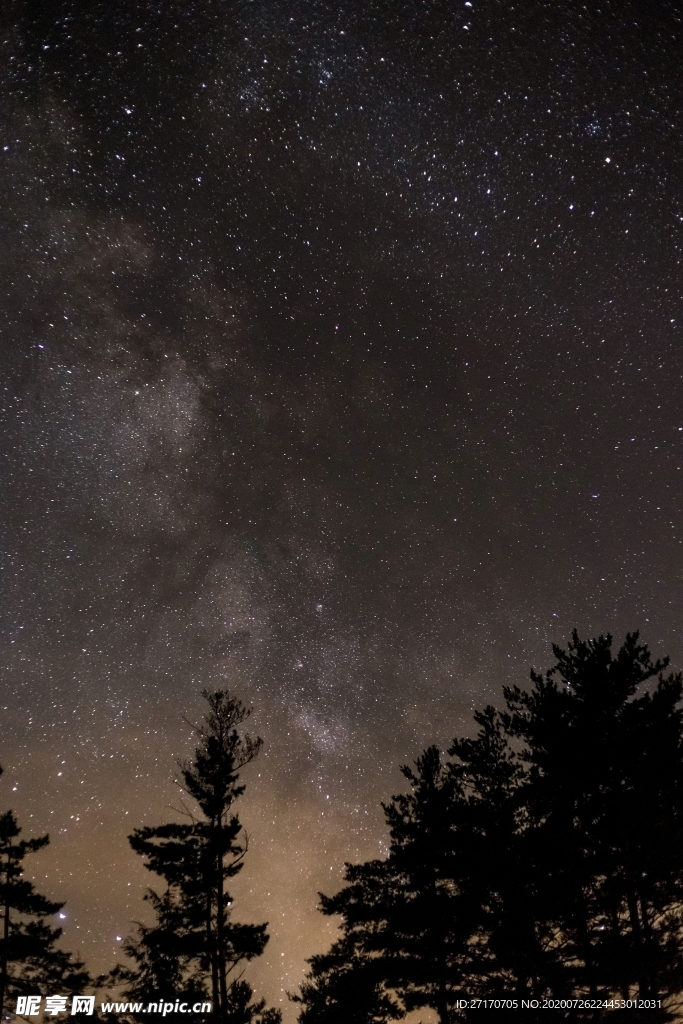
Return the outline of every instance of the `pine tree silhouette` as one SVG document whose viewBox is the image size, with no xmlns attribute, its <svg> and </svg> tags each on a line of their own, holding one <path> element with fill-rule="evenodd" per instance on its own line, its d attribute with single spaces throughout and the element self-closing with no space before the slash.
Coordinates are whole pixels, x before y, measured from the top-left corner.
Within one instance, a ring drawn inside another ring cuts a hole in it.
<svg viewBox="0 0 683 1024">
<path fill-rule="evenodd" d="M 198 1000 L 209 995 L 213 1006 L 212 1019 L 223 1024 L 278 1024 L 281 1018 L 279 1010 L 265 1009 L 265 1001 L 251 1002 L 252 989 L 240 976 L 245 963 L 262 953 L 267 942 L 266 924 L 250 925 L 232 922 L 230 911 L 232 901 L 225 884 L 242 869 L 248 841 L 232 805 L 246 789 L 239 781 L 240 771 L 256 757 L 263 742 L 239 731 L 250 712 L 240 701 L 223 691 L 213 693 L 202 691 L 209 708 L 202 725 L 195 729 L 199 740 L 193 760 L 181 765 L 185 789 L 196 805 L 189 822 L 136 829 L 129 838 L 133 850 L 146 858 L 146 867 L 164 879 L 168 888 L 161 894 L 150 888 L 146 897 L 156 914 L 153 926 L 140 925 L 124 947 L 136 967 L 118 972 L 118 979 L 126 981 L 128 998 L 153 1003 L 164 993 L 184 993 L 184 998 Z"/>
<path fill-rule="evenodd" d="M 384 808 L 391 835 L 390 857 L 346 867 L 346 886 L 334 897 L 321 896 L 322 913 L 342 916 L 342 937 L 327 955 L 312 958 L 310 972 L 296 1001 L 302 1003 L 302 1022 L 390 1021 L 417 1007 L 435 1008 L 441 1021 L 449 1020 L 449 1006 L 463 992 L 463 972 L 471 957 L 465 945 L 472 927 L 470 895 L 455 879 L 453 806 L 458 794 L 436 748 L 430 748 L 416 761 L 415 770 L 405 767 L 401 770 L 412 786 L 410 793 L 393 797 Z"/>
<path fill-rule="evenodd" d="M 51 926 L 49 919 L 61 910 L 65 903 L 52 901 L 37 892 L 33 884 L 23 877 L 25 856 L 48 846 L 49 836 L 25 840 L 19 838 L 22 831 L 12 811 L 6 811 L 0 818 L 0 913 L 2 917 L 0 940 L 0 1021 L 7 1012 L 9 1002 L 21 995 L 57 994 L 61 995 L 80 994 L 92 983 L 84 964 L 56 946 L 62 934 L 62 928 Z"/>
<path fill-rule="evenodd" d="M 683 985 L 681 958 L 683 936 L 683 711 L 678 707 L 683 690 L 681 674 L 664 676 L 669 660 L 654 661 L 636 633 L 628 635 L 616 657 L 612 657 L 610 635 L 584 642 L 574 633 L 566 651 L 554 646 L 557 663 L 543 676 L 532 672 L 533 689 L 527 693 L 516 687 L 505 691 L 509 735 L 524 742 L 528 776 L 524 797 L 528 819 L 527 838 L 539 892 L 537 915 L 552 935 L 571 989 L 595 997 L 610 994 L 652 999 L 674 995 Z"/>
<path fill-rule="evenodd" d="M 387 1022 L 417 1008 L 432 1007 L 442 1024 L 471 1019 L 461 1000 L 475 997 L 513 1000 L 564 999 L 612 1000 L 610 1009 L 557 1008 L 554 1015 L 574 1019 L 640 1020 L 639 1010 L 619 1009 L 620 1000 L 651 1000 L 643 1020 L 678 1020 L 683 982 L 683 680 L 679 674 L 665 674 L 669 661 L 655 661 L 634 632 L 613 657 L 610 635 L 583 642 L 574 631 L 567 649 L 552 647 L 557 662 L 543 675 L 532 671 L 530 689 L 505 688 L 502 710 L 490 706 L 475 714 L 477 735 L 454 741 L 445 764 L 435 748 L 428 748 L 412 769 L 402 769 L 411 787 L 384 807 L 392 841 L 387 859 L 346 866 L 345 885 L 335 897 L 321 896 L 321 911 L 342 916 L 341 935 L 328 954 L 314 957 L 299 997 L 302 1024 L 335 1024 L 342 1020 Z"/>
</svg>

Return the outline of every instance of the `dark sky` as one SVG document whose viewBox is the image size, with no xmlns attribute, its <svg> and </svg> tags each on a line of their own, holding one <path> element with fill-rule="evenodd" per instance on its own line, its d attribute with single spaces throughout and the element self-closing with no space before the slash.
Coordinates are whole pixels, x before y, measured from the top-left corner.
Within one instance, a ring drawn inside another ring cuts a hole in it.
<svg viewBox="0 0 683 1024">
<path fill-rule="evenodd" d="M 236 892 L 235 917 L 270 921 L 271 943 L 248 976 L 271 1003 L 299 985 L 306 957 L 328 945 L 334 926 L 316 913 L 317 890 L 335 891 L 345 860 L 377 856 L 386 848 L 380 801 L 402 788 L 397 766 L 471 728 L 471 711 L 552 662 L 552 641 L 638 628 L 655 653 L 682 665 L 683 304 L 683 19 L 679 3 L 350 0 L 27 1 L 4 3 L 0 54 L 2 482 L 1 707 L 2 806 L 13 806 L 30 835 L 50 830 L 51 848 L 33 858 L 36 878 L 47 896 L 66 899 L 65 940 L 97 969 L 111 967 L 150 878 L 126 843 L 129 830 L 173 816 L 175 760 L 192 752 L 188 719 L 201 715 L 200 688 L 227 686 L 255 707 L 253 725 L 267 743 L 241 803 L 252 846 Z"/>
</svg>

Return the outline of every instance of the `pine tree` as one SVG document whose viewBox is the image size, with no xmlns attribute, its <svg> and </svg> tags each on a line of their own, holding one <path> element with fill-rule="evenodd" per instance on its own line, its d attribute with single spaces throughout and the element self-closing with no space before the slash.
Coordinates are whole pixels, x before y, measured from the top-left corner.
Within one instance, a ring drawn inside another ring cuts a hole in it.
<svg viewBox="0 0 683 1024">
<path fill-rule="evenodd" d="M 404 766 L 401 771 L 410 784 L 410 793 L 395 796 L 383 806 L 390 834 L 390 855 L 383 871 L 392 875 L 389 889 L 385 891 L 386 934 L 384 949 L 391 987 L 397 991 L 407 1010 L 431 1006 L 443 1024 L 449 1022 L 451 1003 L 463 993 L 464 973 L 469 969 L 470 955 L 466 942 L 472 930 L 470 894 L 461 871 L 464 861 L 456 855 L 461 842 L 454 808 L 460 804 L 462 792 L 444 767 L 438 749 L 430 746 L 416 762 L 415 770 Z"/>
<path fill-rule="evenodd" d="M 468 895 L 470 935 L 466 943 L 470 953 L 466 986 L 468 993 L 483 998 L 523 998 L 536 995 L 539 977 L 553 977 L 555 992 L 559 992 L 555 958 L 538 925 L 535 911 L 536 881 L 529 857 L 524 801 L 526 773 L 517 751 L 511 748 L 505 716 L 490 706 L 473 716 L 480 729 L 474 737 L 455 740 L 448 754 L 455 759 L 446 766 L 457 785 L 458 800 L 450 809 L 457 841 L 451 852 L 460 886 Z"/>
<path fill-rule="evenodd" d="M 301 987 L 300 993 L 290 996 L 293 1001 L 301 1005 L 300 1024 L 384 1024 L 405 1017 L 405 1009 L 395 993 L 390 991 L 386 978 L 385 962 L 380 957 L 370 955 L 356 929 L 350 929 L 345 926 L 343 935 L 327 953 L 312 957 L 309 962 L 311 969 Z"/>
<path fill-rule="evenodd" d="M 22 831 L 12 810 L 0 815 L 0 913 L 2 917 L 0 941 L 0 1021 L 10 1000 L 24 994 L 81 994 L 92 981 L 83 964 L 55 945 L 63 933 L 60 927 L 52 927 L 47 919 L 59 912 L 65 904 L 50 900 L 35 891 L 34 885 L 23 877 L 25 856 L 44 848 L 49 842 L 49 836 L 25 840 L 19 838 Z"/>
<path fill-rule="evenodd" d="M 534 863 L 539 894 L 537 915 L 552 932 L 572 990 L 596 997 L 613 994 L 644 999 L 671 996 L 683 986 L 683 760 L 683 680 L 680 674 L 664 675 L 669 660 L 655 661 L 634 632 L 613 658 L 610 635 L 584 642 L 574 633 L 566 651 L 555 645 L 556 664 L 544 676 L 532 672 L 532 691 L 505 690 L 510 736 L 524 742 L 528 779 L 525 796 L 530 856 Z"/>
<path fill-rule="evenodd" d="M 335 897 L 321 896 L 321 911 L 342 916 L 341 935 L 328 954 L 315 957 L 299 997 L 302 1024 L 336 1024 L 342 1020 L 385 1022 L 419 1007 L 433 1007 L 441 1024 L 470 1019 L 459 1000 L 471 996 L 517 999 L 662 999 L 667 1008 L 647 1011 L 649 1020 L 675 1020 L 683 981 L 683 677 L 666 673 L 667 660 L 656 661 L 632 633 L 613 657 L 610 636 L 582 642 L 574 632 L 567 649 L 553 647 L 557 663 L 544 675 L 533 672 L 531 689 L 505 688 L 503 710 L 488 707 L 474 715 L 480 731 L 472 738 L 454 740 L 445 765 L 434 747 L 427 750 L 413 770 L 402 769 L 412 788 L 384 807 L 392 841 L 388 858 L 346 867 L 346 884 Z M 582 1012 L 557 1010 L 557 1014 L 583 1020 Z"/>
<path fill-rule="evenodd" d="M 155 1002 L 163 992 L 176 991 L 198 999 L 210 992 L 213 1019 L 223 1024 L 278 1023 L 280 1011 L 264 1009 L 264 1002 L 251 1002 L 252 988 L 240 977 L 244 964 L 262 953 L 267 941 L 266 924 L 249 925 L 232 922 L 230 911 L 232 901 L 225 884 L 242 869 L 248 841 L 232 805 L 246 789 L 239 781 L 241 770 L 256 757 L 263 742 L 238 730 L 250 713 L 240 701 L 225 692 L 203 692 L 209 711 L 196 731 L 199 740 L 194 759 L 181 765 L 184 788 L 196 805 L 190 822 L 138 829 L 128 838 L 134 851 L 146 857 L 146 867 L 164 879 L 168 888 L 160 894 L 150 888 L 146 897 L 156 914 L 153 926 L 139 925 L 136 934 L 128 940 L 125 949 L 137 966 L 127 974 L 129 998 Z"/>
<path fill-rule="evenodd" d="M 391 839 L 389 858 L 346 867 L 344 888 L 333 898 L 321 894 L 321 912 L 342 917 L 342 936 L 327 955 L 311 958 L 311 969 L 296 1001 L 302 1004 L 301 1024 L 336 1024 L 346 1020 L 360 1023 L 396 1020 L 415 1008 L 430 1007 L 437 1012 L 440 1024 L 447 1024 L 452 1018 L 451 1006 L 463 995 L 473 955 L 466 945 L 474 927 L 471 896 L 455 854 L 459 843 L 453 810 L 459 799 L 458 787 L 443 765 L 437 748 L 430 748 L 417 760 L 414 770 L 405 766 L 402 771 L 410 784 L 410 792 L 393 797 L 384 808 Z"/>
</svg>

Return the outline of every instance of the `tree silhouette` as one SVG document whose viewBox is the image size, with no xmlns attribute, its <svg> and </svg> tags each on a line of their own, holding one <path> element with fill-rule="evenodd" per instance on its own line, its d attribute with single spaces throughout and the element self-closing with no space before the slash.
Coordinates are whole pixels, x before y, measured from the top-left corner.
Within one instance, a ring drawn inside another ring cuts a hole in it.
<svg viewBox="0 0 683 1024">
<path fill-rule="evenodd" d="M 449 1007 L 463 992 L 464 975 L 472 959 L 466 944 L 473 927 L 471 895 L 456 875 L 461 866 L 453 859 L 459 840 L 454 828 L 453 807 L 461 796 L 453 779 L 442 764 L 438 749 L 431 747 L 416 761 L 415 770 L 405 767 L 401 770 L 411 785 L 411 792 L 394 797 L 384 808 L 392 839 L 389 858 L 346 867 L 346 886 L 334 897 L 321 896 L 322 913 L 342 916 L 342 936 L 327 955 L 312 958 L 310 972 L 295 1000 L 302 1004 L 301 1024 L 341 1024 L 343 1020 L 383 1022 L 403 1017 L 405 1013 L 420 1006 L 435 1008 L 441 1021 L 449 1020 Z"/>
<path fill-rule="evenodd" d="M 526 773 L 518 752 L 511 746 L 505 717 L 491 706 L 473 715 L 479 729 L 475 737 L 455 740 L 448 753 L 455 760 L 448 763 L 447 770 L 457 786 L 458 800 L 451 804 L 450 812 L 455 840 L 451 853 L 457 876 L 456 883 L 469 897 L 469 936 L 466 941 L 469 956 L 464 997 L 514 997 L 520 999 L 538 993 L 540 978 L 548 979 L 551 992 L 560 994 L 561 988 L 554 951 L 536 912 L 536 881 L 534 865 L 529 860 L 527 818 L 524 803 Z M 450 1010 L 440 1015 L 443 1023 L 450 1021 L 453 1016 Z"/>
<path fill-rule="evenodd" d="M 575 631 L 566 651 L 554 646 L 557 663 L 543 676 L 532 672 L 533 689 L 527 693 L 516 687 L 505 691 L 508 734 L 523 742 L 527 779 L 524 793 L 529 851 L 534 863 L 539 894 L 537 914 L 551 930 L 572 989 L 594 996 L 617 993 L 625 998 L 636 993 L 642 999 L 670 996 L 681 989 L 683 866 L 683 711 L 678 707 L 683 690 L 681 674 L 664 676 L 669 660 L 655 661 L 636 634 L 629 634 L 616 657 L 612 657 L 610 636 L 582 642 Z"/>
<path fill-rule="evenodd" d="M 55 945 L 63 933 L 60 927 L 52 927 L 47 919 L 59 912 L 65 904 L 52 901 L 36 892 L 34 885 L 23 877 L 25 856 L 48 846 L 49 836 L 25 840 L 19 838 L 22 832 L 12 811 L 6 811 L 0 818 L 0 912 L 2 917 L 0 941 L 0 1021 L 10 999 L 26 994 L 61 994 L 82 993 L 85 987 L 91 984 L 91 979 L 83 964 Z"/>
<path fill-rule="evenodd" d="M 394 797 L 384 808 L 391 839 L 390 869 L 392 876 L 390 903 L 384 905 L 385 923 L 384 953 L 391 985 L 397 991 L 407 1011 L 426 1005 L 436 1010 L 441 1019 L 447 1019 L 449 1005 L 453 997 L 462 993 L 463 974 L 471 958 L 465 944 L 473 927 L 471 895 L 459 874 L 465 862 L 455 863 L 454 853 L 461 843 L 452 809 L 460 801 L 461 793 L 443 766 L 437 748 L 431 747 L 417 761 L 414 771 L 404 766 L 403 773 L 410 783 L 411 792 Z M 334 900 L 328 908 L 334 913 Z"/>
<path fill-rule="evenodd" d="M 371 955 L 357 939 L 361 938 L 347 927 L 342 938 L 335 943 L 328 953 L 315 956 L 310 960 L 311 970 L 301 987 L 301 992 L 289 998 L 301 1005 L 300 1024 L 381 1024 L 404 1017 L 404 1010 L 394 993 L 390 992 L 385 977 L 384 963 L 380 957 Z"/>
<path fill-rule="evenodd" d="M 223 691 L 202 694 L 209 707 L 202 724 L 195 730 L 199 740 L 193 760 L 181 765 L 185 790 L 195 803 L 189 822 L 136 829 L 129 838 L 132 849 L 146 858 L 146 867 L 167 881 L 164 893 L 149 889 L 146 898 L 156 914 L 153 926 L 140 925 L 124 947 L 136 968 L 119 972 L 117 977 L 127 982 L 129 998 L 154 1003 L 164 993 L 184 993 L 187 999 L 211 996 L 213 1020 L 233 1024 L 277 1024 L 281 1018 L 279 1010 L 266 1010 L 264 1001 L 251 1003 L 252 989 L 240 976 L 244 963 L 261 954 L 267 942 L 266 925 L 246 925 L 231 921 L 230 908 L 232 901 L 225 884 L 242 869 L 248 842 L 232 804 L 246 789 L 239 781 L 240 771 L 256 757 L 263 742 L 238 730 L 250 713 L 240 701 Z"/>
<path fill-rule="evenodd" d="M 610 635 L 583 642 L 574 631 L 566 650 L 553 646 L 556 663 L 543 675 L 532 671 L 530 689 L 505 688 L 503 710 L 488 707 L 474 715 L 478 733 L 455 741 L 444 764 L 436 748 L 429 748 L 411 769 L 403 768 L 411 791 L 393 798 L 384 808 L 391 839 L 388 858 L 346 867 L 345 885 L 335 897 L 321 896 L 321 911 L 342 916 L 341 935 L 328 954 L 314 957 L 299 997 L 302 1024 L 336 1024 L 337 1020 L 388 1021 L 419 1007 L 433 1007 L 441 1024 L 467 1019 L 474 1013 L 461 1000 L 481 997 L 526 1000 L 549 998 L 617 1000 L 609 1018 L 618 1020 L 618 1000 L 662 1000 L 665 1007 L 646 1010 L 648 1021 L 672 1019 L 683 984 L 683 723 L 681 675 L 666 674 L 667 660 L 655 661 L 634 632 L 613 657 Z M 559 1009 L 559 1016 L 596 1019 L 602 1010 Z"/>
</svg>

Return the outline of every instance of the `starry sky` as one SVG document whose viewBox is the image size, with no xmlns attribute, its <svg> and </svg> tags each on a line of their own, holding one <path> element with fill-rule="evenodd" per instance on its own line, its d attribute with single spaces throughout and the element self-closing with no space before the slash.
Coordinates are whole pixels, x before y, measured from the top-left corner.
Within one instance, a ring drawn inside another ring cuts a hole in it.
<svg viewBox="0 0 683 1024">
<path fill-rule="evenodd" d="M 236 919 L 270 922 L 271 942 L 247 974 L 257 992 L 295 1018 L 284 992 L 298 987 L 307 957 L 329 945 L 335 925 L 317 913 L 317 892 L 337 890 L 345 862 L 387 852 L 380 801 L 403 788 L 398 766 L 470 729 L 472 711 L 552 662 L 552 641 L 638 628 L 655 653 L 682 667 L 682 524 L 683 15 L 677 3 L 462 0 L 8 0 L 0 16 L 0 307 L 2 584 L 0 606 L 2 807 L 13 806 L 28 834 L 51 832 L 51 846 L 33 857 L 34 880 L 48 896 L 65 900 L 65 942 L 97 971 L 112 967 L 150 878 L 125 840 L 132 828 L 171 819 L 178 804 L 176 760 L 190 755 L 202 688 L 228 687 L 255 707 L 251 725 L 266 741 L 260 759 L 246 771 L 241 813 L 251 841 L 246 867 L 234 886 Z"/>
</svg>

